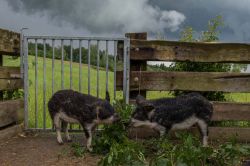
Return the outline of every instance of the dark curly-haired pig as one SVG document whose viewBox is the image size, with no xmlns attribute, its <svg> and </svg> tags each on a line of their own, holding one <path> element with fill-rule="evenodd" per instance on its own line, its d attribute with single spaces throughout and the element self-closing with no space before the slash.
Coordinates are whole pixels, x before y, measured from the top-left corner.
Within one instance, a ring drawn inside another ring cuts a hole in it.
<svg viewBox="0 0 250 166">
<path fill-rule="evenodd" d="M 135 110 L 132 115 L 131 121 L 131 125 L 134 127 L 145 126 L 153 129 L 159 132 L 161 136 L 168 132 L 170 130 L 186 129 L 189 128 L 195 124 L 197 124 L 199 129 L 202 136 L 202 141 L 204 146 L 207 146 L 208 142 L 208 124 L 211 119 L 213 111 L 213 107 L 211 103 L 204 97 L 197 93 L 191 93 L 179 96 L 175 98 L 164 98 L 153 100 L 147 100 L 141 96 L 137 96 L 136 100 L 137 106 Z"/>
<path fill-rule="evenodd" d="M 87 147 L 89 151 L 92 151 L 91 143 L 92 139 L 92 133 L 98 124 L 110 124 L 119 121 L 120 119 L 118 115 L 114 110 L 110 103 L 110 98 L 108 92 L 106 92 L 106 100 L 103 100 L 90 95 L 83 94 L 76 91 L 70 90 L 61 90 L 56 92 L 48 102 L 48 106 L 49 112 L 56 130 L 57 136 L 57 140 L 59 144 L 63 144 L 63 143 L 60 131 L 61 131 L 61 122 L 64 122 L 66 125 L 65 133 L 67 141 L 71 141 L 68 131 L 68 123 L 80 123 L 84 130 L 87 140 Z"/>
</svg>

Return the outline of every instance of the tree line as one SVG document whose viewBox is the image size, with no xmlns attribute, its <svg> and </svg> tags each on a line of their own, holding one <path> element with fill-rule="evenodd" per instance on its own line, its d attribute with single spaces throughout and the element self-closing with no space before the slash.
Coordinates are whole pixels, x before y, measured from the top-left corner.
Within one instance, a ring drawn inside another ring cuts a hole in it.
<svg viewBox="0 0 250 166">
<path fill-rule="evenodd" d="M 99 51 L 99 66 L 105 68 L 106 66 L 106 52 L 105 50 L 98 50 L 97 46 L 98 45 L 91 45 L 90 48 L 90 64 L 93 66 L 97 66 L 97 55 L 98 51 Z M 64 60 L 66 61 L 70 61 L 71 51 L 71 46 L 69 45 L 64 45 L 63 51 L 64 55 Z M 82 47 L 81 50 L 82 54 L 81 59 L 81 63 L 86 64 L 88 64 L 88 49 L 84 47 Z M 78 63 L 79 63 L 80 58 L 79 54 L 80 48 L 72 48 L 72 61 Z M 58 46 L 54 47 L 54 58 L 59 60 L 60 59 L 61 59 L 62 50 L 61 46 Z M 43 43 L 37 43 L 37 51 L 38 57 L 43 57 L 44 55 L 44 47 Z M 46 43 L 45 48 L 46 46 L 46 58 L 51 58 L 52 60 L 53 52 L 52 47 L 50 44 Z M 109 69 L 109 70 L 113 71 L 114 69 L 114 56 L 109 54 L 108 53 Z M 28 50 L 29 50 L 29 55 L 35 56 L 35 43 L 30 42 Z"/>
</svg>

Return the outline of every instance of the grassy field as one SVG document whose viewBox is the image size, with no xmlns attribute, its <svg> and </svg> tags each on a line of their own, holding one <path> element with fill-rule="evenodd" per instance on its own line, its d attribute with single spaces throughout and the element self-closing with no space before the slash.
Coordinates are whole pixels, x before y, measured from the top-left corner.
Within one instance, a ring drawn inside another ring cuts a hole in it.
<svg viewBox="0 0 250 166">
<path fill-rule="evenodd" d="M 29 91 L 29 123 L 30 127 L 35 127 L 35 65 L 34 56 L 29 56 L 29 84 L 30 82 Z M 37 97 L 38 105 L 38 127 L 41 128 L 43 127 L 43 82 L 43 58 L 39 57 L 38 60 L 38 99 Z M 48 101 L 52 95 L 52 59 L 46 59 L 46 106 L 45 104 L 46 112 L 46 127 L 49 128 L 51 127 L 51 120 L 48 113 L 47 106 Z M 245 102 L 250 102 L 250 93 L 231 93 L 226 96 L 228 101 Z M 54 92 L 61 89 L 61 60 L 55 60 L 55 69 L 54 67 L 55 75 L 54 79 L 55 81 L 55 86 Z M 79 63 L 73 63 L 72 73 L 73 81 L 72 89 L 79 90 Z M 82 64 L 82 92 L 87 94 L 88 90 L 88 69 L 86 64 Z M 104 69 L 100 69 L 100 78 L 99 83 L 100 89 L 99 93 L 101 98 L 105 98 L 105 89 L 106 73 Z M 64 89 L 70 88 L 70 66 L 69 62 L 65 61 L 64 64 Z M 96 69 L 91 68 L 91 79 L 91 88 L 90 90 L 92 95 L 97 95 L 96 91 L 97 73 Z M 17 59 L 13 59 L 7 56 L 4 59 L 4 66 L 19 66 L 21 60 Z M 147 98 L 156 98 L 170 96 L 168 92 L 147 92 Z M 111 99 L 113 99 L 114 93 L 113 87 L 114 85 L 114 76 L 113 72 L 109 72 L 109 76 L 108 80 Z M 118 91 L 116 94 L 118 99 L 122 99 L 122 91 Z"/>
<path fill-rule="evenodd" d="M 29 123 L 30 127 L 34 127 L 35 121 L 35 61 L 34 56 L 30 56 L 29 59 Z M 38 57 L 38 96 L 37 100 L 38 102 L 38 127 L 42 128 L 43 120 L 43 89 L 43 58 Z M 47 103 L 52 95 L 52 59 L 46 59 L 46 117 L 46 127 L 51 127 L 51 121 L 47 109 Z M 54 83 L 54 92 L 61 89 L 61 60 L 55 60 L 55 65 L 54 72 L 55 70 Z M 72 89 L 79 90 L 79 64 L 73 62 L 72 75 Z M 84 63 L 82 66 L 82 92 L 87 94 L 88 90 L 88 68 Z M 65 61 L 64 64 L 64 89 L 70 89 L 70 66 L 69 62 Z M 105 95 L 105 89 L 106 73 L 104 70 L 100 70 L 99 94 L 102 99 Z M 96 95 L 96 84 L 97 80 L 96 76 L 97 70 L 91 69 L 90 73 L 91 86 L 90 91 L 92 95 Z M 112 71 L 109 74 L 109 90 L 111 98 L 113 98 L 113 76 L 114 78 Z M 19 64 L 19 59 L 14 60 L 8 60 L 6 65 L 10 65 Z M 117 91 L 117 98 L 122 98 L 122 93 Z"/>
</svg>

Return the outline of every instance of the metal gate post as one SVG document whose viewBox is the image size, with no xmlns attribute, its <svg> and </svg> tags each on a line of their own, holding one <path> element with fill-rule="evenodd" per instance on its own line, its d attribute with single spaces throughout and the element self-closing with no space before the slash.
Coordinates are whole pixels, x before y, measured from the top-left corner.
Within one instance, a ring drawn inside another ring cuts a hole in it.
<svg viewBox="0 0 250 166">
<path fill-rule="evenodd" d="M 127 37 L 124 41 L 124 74 L 123 79 L 124 77 L 123 82 L 123 94 L 125 103 L 128 104 L 129 102 L 129 90 L 130 74 L 130 39 L 128 38 Z"/>
<path fill-rule="evenodd" d="M 28 86 L 29 88 L 28 75 L 28 39 L 25 37 L 23 37 L 23 44 L 22 42 L 23 48 L 23 58 L 22 58 L 24 70 L 24 74 L 23 78 L 24 82 L 24 127 L 26 131 L 28 128 L 28 102 L 29 90 Z"/>
</svg>

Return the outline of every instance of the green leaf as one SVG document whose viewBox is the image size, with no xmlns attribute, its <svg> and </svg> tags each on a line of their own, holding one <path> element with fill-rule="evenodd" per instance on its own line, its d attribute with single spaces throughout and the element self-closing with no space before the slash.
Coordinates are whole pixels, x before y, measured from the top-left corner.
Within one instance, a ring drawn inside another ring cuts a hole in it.
<svg viewBox="0 0 250 166">
<path fill-rule="evenodd" d="M 111 164 L 112 160 L 112 155 L 109 155 L 108 160 L 108 164 Z"/>
</svg>

